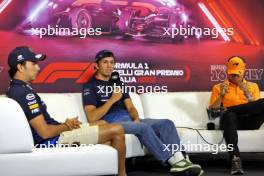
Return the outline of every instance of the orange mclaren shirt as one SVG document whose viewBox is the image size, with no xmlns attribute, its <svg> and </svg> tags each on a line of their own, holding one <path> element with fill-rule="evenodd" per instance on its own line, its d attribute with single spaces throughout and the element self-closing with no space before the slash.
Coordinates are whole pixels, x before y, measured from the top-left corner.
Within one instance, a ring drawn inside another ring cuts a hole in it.
<svg viewBox="0 0 264 176">
<path fill-rule="evenodd" d="M 222 102 L 224 107 L 228 107 L 243 104 L 248 103 L 248 100 L 244 94 L 243 90 L 240 89 L 239 86 L 236 85 L 230 82 L 229 83 L 228 90 L 224 97 L 223 96 Z M 243 82 L 248 84 L 249 91 L 250 91 L 252 96 L 253 96 L 254 101 L 258 100 L 260 97 L 260 93 L 258 85 L 255 83 L 244 80 L 243 81 Z M 219 96 L 220 94 L 220 84 L 216 84 L 218 85 L 214 85 L 212 90 L 210 102 L 210 106 L 212 105 Z"/>
</svg>

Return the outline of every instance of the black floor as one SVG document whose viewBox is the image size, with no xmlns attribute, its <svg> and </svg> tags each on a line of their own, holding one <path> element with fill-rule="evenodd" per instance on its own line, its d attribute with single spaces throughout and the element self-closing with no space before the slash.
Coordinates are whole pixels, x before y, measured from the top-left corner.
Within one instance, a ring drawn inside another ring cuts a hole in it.
<svg viewBox="0 0 264 176">
<path fill-rule="evenodd" d="M 127 170 L 128 176 L 170 176 L 169 171 L 169 166 L 164 166 L 157 162 L 151 157 L 145 157 L 143 158 L 129 159 L 127 162 Z M 201 165 L 204 171 L 203 176 L 224 176 L 229 175 L 229 170 L 230 164 L 227 155 L 219 155 L 215 156 L 215 155 L 200 154 L 198 155 L 191 155 L 191 160 L 195 163 L 197 163 Z M 255 154 L 249 153 L 251 154 L 242 154 L 243 164 L 244 169 L 245 173 L 244 175 L 249 176 L 264 176 L 264 153 L 259 154 Z"/>
</svg>

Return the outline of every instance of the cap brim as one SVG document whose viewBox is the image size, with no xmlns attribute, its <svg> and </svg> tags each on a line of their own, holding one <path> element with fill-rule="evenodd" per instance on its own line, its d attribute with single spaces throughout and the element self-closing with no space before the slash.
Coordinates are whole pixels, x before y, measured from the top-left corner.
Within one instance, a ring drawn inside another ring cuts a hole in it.
<svg viewBox="0 0 264 176">
<path fill-rule="evenodd" d="M 46 59 L 46 55 L 44 54 L 36 54 L 35 57 L 38 61 L 42 61 Z"/>
<path fill-rule="evenodd" d="M 235 69 L 237 70 L 228 70 L 227 73 L 230 74 L 242 75 L 244 71 L 243 70 L 239 70 Z"/>
<path fill-rule="evenodd" d="M 35 54 L 31 59 L 27 59 L 34 62 L 42 61 L 46 59 L 46 55 L 44 54 Z"/>
</svg>

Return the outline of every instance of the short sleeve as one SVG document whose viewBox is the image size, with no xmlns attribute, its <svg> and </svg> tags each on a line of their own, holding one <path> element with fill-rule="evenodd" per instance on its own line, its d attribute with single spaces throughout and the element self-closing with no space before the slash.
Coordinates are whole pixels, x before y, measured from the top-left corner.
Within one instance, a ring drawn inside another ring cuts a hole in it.
<svg viewBox="0 0 264 176">
<path fill-rule="evenodd" d="M 35 93 L 29 92 L 22 92 L 18 97 L 14 97 L 15 100 L 19 103 L 23 110 L 28 120 L 29 121 L 41 114 L 42 114 L 40 106 L 40 102 L 38 101 L 37 96 Z"/>
<path fill-rule="evenodd" d="M 210 100 L 209 107 L 213 105 L 213 104 L 219 96 L 220 92 L 219 87 L 218 85 L 214 85 L 212 89 Z"/>
<path fill-rule="evenodd" d="M 252 88 L 253 86 L 252 94 L 253 98 L 255 101 L 259 99 L 260 99 L 260 91 L 258 85 L 255 83 L 253 83 L 253 84 Z"/>
<path fill-rule="evenodd" d="M 83 86 L 82 97 L 83 106 L 89 105 L 93 105 L 95 106 L 97 105 L 96 98 L 96 90 L 95 90 L 93 85 L 91 84 L 86 84 Z"/>
</svg>

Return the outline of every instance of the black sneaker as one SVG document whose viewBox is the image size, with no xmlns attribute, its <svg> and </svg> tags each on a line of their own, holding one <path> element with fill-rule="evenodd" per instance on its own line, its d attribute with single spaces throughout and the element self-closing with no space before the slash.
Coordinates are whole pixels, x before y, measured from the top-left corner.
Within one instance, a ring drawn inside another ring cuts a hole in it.
<svg viewBox="0 0 264 176">
<path fill-rule="evenodd" d="M 242 163 L 240 157 L 234 157 L 232 160 L 232 161 L 231 175 L 243 175 L 244 173 L 242 166 Z"/>
</svg>

